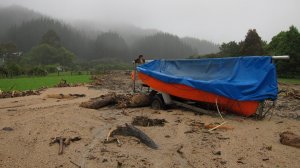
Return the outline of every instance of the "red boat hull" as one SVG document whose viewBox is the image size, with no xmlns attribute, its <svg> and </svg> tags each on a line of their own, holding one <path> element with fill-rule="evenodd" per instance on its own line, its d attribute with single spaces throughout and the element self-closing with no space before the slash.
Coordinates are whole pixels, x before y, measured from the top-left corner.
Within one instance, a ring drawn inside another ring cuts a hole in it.
<svg viewBox="0 0 300 168">
<path fill-rule="evenodd" d="M 231 112 L 245 116 L 249 116 L 255 114 L 259 105 L 259 101 L 239 101 L 228 98 L 211 93 L 193 88 L 192 87 L 181 84 L 172 84 L 163 82 L 140 72 L 138 74 L 138 79 L 139 79 L 144 83 L 148 85 L 155 90 L 162 92 L 164 92 L 174 96 L 186 99 L 202 102 L 211 103 L 215 104 L 217 100 L 219 108 L 228 112 Z"/>
</svg>

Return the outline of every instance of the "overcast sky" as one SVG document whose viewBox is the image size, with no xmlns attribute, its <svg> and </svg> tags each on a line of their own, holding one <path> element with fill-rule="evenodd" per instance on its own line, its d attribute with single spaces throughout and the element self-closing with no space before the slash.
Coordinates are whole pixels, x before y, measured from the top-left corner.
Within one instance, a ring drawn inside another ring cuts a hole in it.
<svg viewBox="0 0 300 168">
<path fill-rule="evenodd" d="M 248 29 L 255 28 L 263 40 L 269 40 L 280 31 L 287 30 L 290 25 L 295 25 L 299 30 L 300 26 L 300 0 L 0 0 L 0 5 L 18 4 L 34 10 L 57 18 L 70 20 L 83 19 L 97 21 L 121 22 L 135 25 L 144 28 L 152 28 L 175 34 L 181 37 L 186 36 L 190 36 L 208 40 L 219 43 L 234 40 L 238 41 L 243 40 Z"/>
</svg>

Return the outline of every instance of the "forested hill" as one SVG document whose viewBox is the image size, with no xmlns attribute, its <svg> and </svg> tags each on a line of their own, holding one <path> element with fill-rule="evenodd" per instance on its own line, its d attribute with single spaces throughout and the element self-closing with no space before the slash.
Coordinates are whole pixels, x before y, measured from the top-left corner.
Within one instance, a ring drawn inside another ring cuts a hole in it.
<svg viewBox="0 0 300 168">
<path fill-rule="evenodd" d="M 60 38 L 63 46 L 74 52 L 77 56 L 82 57 L 88 55 L 89 50 L 88 46 L 90 41 L 86 38 L 79 32 L 75 30 L 71 27 L 56 20 L 45 17 L 25 22 L 18 26 L 13 26 L 8 29 L 6 33 L 3 37 L 2 41 L 10 42 L 10 41 L 16 44 L 17 48 L 21 51 L 25 52 L 29 51 L 32 47 L 36 46 L 40 41 L 40 40 L 45 33 L 50 30 L 54 30 Z"/>
<path fill-rule="evenodd" d="M 75 24 L 68 24 L 59 20 L 51 18 L 28 9 L 17 6 L 10 6 L 12 7 L 0 8 L 0 44 L 12 42 L 16 45 L 18 50 L 24 53 L 26 53 L 32 48 L 39 44 L 42 37 L 47 31 L 52 30 L 56 32 L 60 39 L 63 46 L 68 49 L 76 55 L 78 60 L 84 61 L 97 60 L 119 60 L 128 61 L 133 59 L 138 55 L 142 54 L 149 58 L 186 58 L 192 55 L 206 53 L 210 53 L 217 52 L 216 45 L 208 42 L 189 38 L 180 39 L 178 36 L 152 29 L 143 29 L 135 26 L 125 25 L 114 25 L 96 24 L 98 25 L 89 24 L 85 26 L 79 26 Z M 90 27 L 90 29 L 84 28 L 85 27 Z"/>
<path fill-rule="evenodd" d="M 0 7 L 0 38 L 6 32 L 8 28 L 14 25 L 19 25 L 24 22 L 30 21 L 30 20 L 39 18 L 43 17 L 43 15 L 39 13 L 33 11 L 22 7 L 21 6 L 13 5 L 14 6 L 4 7 Z"/>
<path fill-rule="evenodd" d="M 161 31 L 154 29 L 145 29 L 132 25 L 128 24 L 108 23 L 98 23 L 90 21 L 78 20 L 70 22 L 71 25 L 82 32 L 84 32 L 89 38 L 94 39 L 96 38 L 98 34 L 105 32 L 115 32 L 119 34 L 126 42 L 129 46 L 132 46 L 136 42 L 147 36 L 153 35 L 157 33 L 162 32 Z"/>
<path fill-rule="evenodd" d="M 191 46 L 192 48 L 197 50 L 197 53 L 201 55 L 204 54 L 218 53 L 220 51 L 219 48 L 220 46 L 217 44 L 215 44 L 206 40 L 200 40 L 196 38 L 189 37 L 185 37 L 181 39 L 183 40 L 182 41 Z"/>
<path fill-rule="evenodd" d="M 184 58 L 184 56 L 197 54 L 197 51 L 188 45 L 181 41 L 181 39 L 177 36 L 166 33 L 158 33 L 151 36 L 148 36 L 141 40 L 136 43 L 135 47 L 136 47 L 134 51 L 137 53 L 143 53 L 146 55 L 150 56 L 151 59 L 166 58 L 170 58 L 168 59 L 175 58 Z"/>
</svg>

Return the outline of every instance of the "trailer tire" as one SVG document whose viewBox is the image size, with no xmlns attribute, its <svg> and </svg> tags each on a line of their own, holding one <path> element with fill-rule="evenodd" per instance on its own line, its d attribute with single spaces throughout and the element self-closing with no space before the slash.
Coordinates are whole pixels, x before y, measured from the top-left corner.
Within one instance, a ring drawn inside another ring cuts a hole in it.
<svg viewBox="0 0 300 168">
<path fill-rule="evenodd" d="M 166 108 L 166 106 L 163 100 L 162 95 L 158 94 L 156 94 L 153 98 L 151 105 L 151 108 L 157 110 L 165 110 Z"/>
</svg>

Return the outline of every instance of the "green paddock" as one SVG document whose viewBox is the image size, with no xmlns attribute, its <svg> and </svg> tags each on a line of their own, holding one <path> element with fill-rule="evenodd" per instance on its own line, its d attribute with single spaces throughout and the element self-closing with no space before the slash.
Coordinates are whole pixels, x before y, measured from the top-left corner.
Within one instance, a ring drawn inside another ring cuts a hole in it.
<svg viewBox="0 0 300 168">
<path fill-rule="evenodd" d="M 4 91 L 13 90 L 20 90 L 20 91 L 24 90 L 37 89 L 43 87 L 52 87 L 57 84 L 63 79 L 67 81 L 69 83 L 75 84 L 76 83 L 85 83 L 90 82 L 90 75 L 85 74 L 79 75 L 71 75 L 71 73 L 61 73 L 59 77 L 57 74 L 50 74 L 44 77 L 25 77 L 27 76 L 12 78 L 0 79 L 0 90 Z"/>
<path fill-rule="evenodd" d="M 293 79 L 279 78 L 278 81 L 279 82 L 287 84 L 300 84 L 300 79 Z"/>
</svg>

